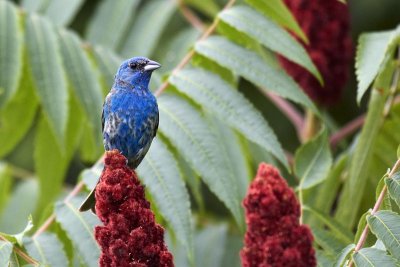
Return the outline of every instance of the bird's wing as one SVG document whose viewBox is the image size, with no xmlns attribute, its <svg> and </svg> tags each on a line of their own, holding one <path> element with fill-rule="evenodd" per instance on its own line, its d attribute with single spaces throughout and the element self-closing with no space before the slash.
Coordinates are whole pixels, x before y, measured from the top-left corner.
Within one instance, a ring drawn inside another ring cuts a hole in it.
<svg viewBox="0 0 400 267">
<path fill-rule="evenodd" d="M 102 131 L 103 133 L 104 129 L 104 119 L 105 121 L 104 116 L 104 104 L 103 107 L 101 117 Z"/>
<path fill-rule="evenodd" d="M 155 117 L 155 125 L 153 133 L 153 137 L 154 137 L 156 136 L 159 124 L 159 114 L 158 111 Z"/>
</svg>

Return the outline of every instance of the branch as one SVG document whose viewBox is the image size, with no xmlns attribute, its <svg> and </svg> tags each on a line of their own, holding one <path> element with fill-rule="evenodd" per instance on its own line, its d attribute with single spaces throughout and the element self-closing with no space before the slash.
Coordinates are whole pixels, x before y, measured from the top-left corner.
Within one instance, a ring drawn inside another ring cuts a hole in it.
<svg viewBox="0 0 400 267">
<path fill-rule="evenodd" d="M 343 127 L 335 133 L 331 135 L 329 142 L 330 142 L 330 147 L 335 148 L 339 142 L 347 137 L 353 133 L 360 128 L 363 124 L 365 120 L 365 114 L 363 114 L 348 123 Z"/>
<path fill-rule="evenodd" d="M 358 251 L 362 248 L 366 241 L 369 233 L 369 228 L 367 223 L 354 250 L 354 253 Z M 371 212 L 371 215 L 374 215 L 379 209 L 384 199 L 385 195 L 387 191 L 387 186 L 385 185 L 382 189 L 378 198 Z M 400 167 L 400 160 L 399 158 L 391 170 L 387 178 L 391 178 L 394 174 Z M 351 260 L 348 266 L 349 267 L 351 267 L 353 262 Z"/>
<path fill-rule="evenodd" d="M 15 246 L 13 246 L 13 249 L 15 252 L 17 254 L 22 258 L 28 263 L 33 264 L 34 266 L 38 266 L 41 264 L 24 252 L 19 248 Z M 7 239 L 0 235 L 0 240 L 2 240 L 8 242 L 10 242 Z"/>
<path fill-rule="evenodd" d="M 194 55 L 195 52 L 192 48 L 185 56 L 181 61 L 173 70 L 170 76 L 174 75 L 182 69 L 191 59 Z M 206 39 L 209 36 L 214 32 L 219 22 L 220 21 L 218 17 L 217 17 L 207 30 L 206 30 L 198 40 L 199 41 Z M 169 79 L 167 79 L 157 90 L 155 93 L 155 96 L 158 96 L 168 87 L 169 83 Z M 235 2 L 235 0 L 229 0 L 229 1 L 224 7 L 222 10 L 225 10 L 231 7 Z"/>
<path fill-rule="evenodd" d="M 206 28 L 203 22 L 188 8 L 182 0 L 178 0 L 177 3 L 179 9 L 182 14 L 189 23 L 195 28 L 201 32 L 203 32 L 205 29 Z"/>
<path fill-rule="evenodd" d="M 303 115 L 289 102 L 283 98 L 277 95 L 270 92 L 266 92 L 265 90 L 261 90 L 268 99 L 282 112 L 293 125 L 295 127 L 298 137 L 300 138 L 304 121 Z"/>
</svg>

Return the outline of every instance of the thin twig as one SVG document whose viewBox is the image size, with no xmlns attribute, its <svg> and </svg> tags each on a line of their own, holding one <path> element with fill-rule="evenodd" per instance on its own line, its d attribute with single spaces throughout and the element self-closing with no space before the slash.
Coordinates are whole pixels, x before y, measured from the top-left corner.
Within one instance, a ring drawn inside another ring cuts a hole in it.
<svg viewBox="0 0 400 267">
<path fill-rule="evenodd" d="M 195 52 L 192 48 L 185 56 L 181 61 L 173 70 L 170 76 L 174 75 L 182 69 L 191 59 L 194 55 Z M 217 17 L 207 30 L 206 30 L 198 40 L 199 41 L 206 39 L 209 36 L 213 33 L 217 26 L 219 22 L 219 18 Z M 155 96 L 158 96 L 168 87 L 169 83 L 169 79 L 167 79 L 157 90 L 155 93 Z M 231 7 L 235 2 L 235 0 L 228 0 L 230 1 L 226 4 L 222 10 L 225 10 Z"/>
<path fill-rule="evenodd" d="M 301 113 L 289 102 L 283 98 L 273 93 L 262 90 L 265 96 L 283 113 L 293 125 L 295 128 L 298 136 L 300 137 L 302 128 L 304 123 L 304 119 Z"/>
<path fill-rule="evenodd" d="M 36 266 L 37 266 L 41 265 L 36 260 L 32 258 L 24 252 L 19 248 L 15 246 L 13 246 L 13 249 L 15 252 L 16 253 L 28 263 L 32 264 Z M 0 235 L 0 240 L 2 240 L 8 242 L 10 242 L 7 239 Z"/>
<path fill-rule="evenodd" d="M 329 141 L 332 148 L 335 148 L 339 142 L 347 137 L 353 133 L 357 130 L 364 124 L 365 118 L 365 114 L 363 114 L 348 123 L 343 127 L 339 130 L 333 134 L 331 136 Z"/>
<path fill-rule="evenodd" d="M 369 233 L 369 228 L 367 223 L 361 235 L 359 240 L 356 245 L 354 252 L 358 251 L 362 248 L 366 241 Z M 370 214 L 373 215 L 378 211 L 384 199 L 387 190 L 387 186 L 385 185 L 382 189 L 382 190 Z M 397 160 L 395 164 L 391 170 L 387 178 L 391 178 L 394 174 L 400 167 L 400 159 L 398 160 Z M 351 267 L 353 262 L 351 261 L 347 267 Z"/>
<path fill-rule="evenodd" d="M 206 28 L 203 22 L 188 8 L 182 0 L 178 0 L 177 3 L 179 9 L 182 14 L 189 23 L 195 28 L 201 32 L 203 32 L 205 29 Z"/>
</svg>

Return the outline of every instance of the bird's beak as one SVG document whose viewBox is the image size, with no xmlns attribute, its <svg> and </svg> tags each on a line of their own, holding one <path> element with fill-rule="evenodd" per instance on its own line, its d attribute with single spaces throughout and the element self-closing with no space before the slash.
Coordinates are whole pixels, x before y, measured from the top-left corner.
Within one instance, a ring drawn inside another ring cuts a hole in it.
<svg viewBox="0 0 400 267">
<path fill-rule="evenodd" d="M 146 65 L 144 68 L 145 71 L 152 71 L 157 69 L 161 67 L 161 63 L 160 65 L 158 62 L 150 60 Z"/>
</svg>

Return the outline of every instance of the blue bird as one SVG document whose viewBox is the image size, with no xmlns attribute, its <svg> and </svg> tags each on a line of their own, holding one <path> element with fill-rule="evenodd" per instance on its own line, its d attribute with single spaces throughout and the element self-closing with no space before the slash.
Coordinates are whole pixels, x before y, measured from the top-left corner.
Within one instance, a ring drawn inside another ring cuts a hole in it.
<svg viewBox="0 0 400 267">
<path fill-rule="evenodd" d="M 106 151 L 116 149 L 128 159 L 128 167 L 135 169 L 140 164 L 150 147 L 151 143 L 157 132 L 159 120 L 159 113 L 156 98 L 148 88 L 152 72 L 162 66 L 156 62 L 143 57 L 134 57 L 123 62 L 116 73 L 114 83 L 109 93 L 106 97 L 103 105 L 102 120 L 103 143 Z M 95 199 L 95 188 L 93 190 L 78 210 L 83 211 L 94 209 Z"/>
</svg>

